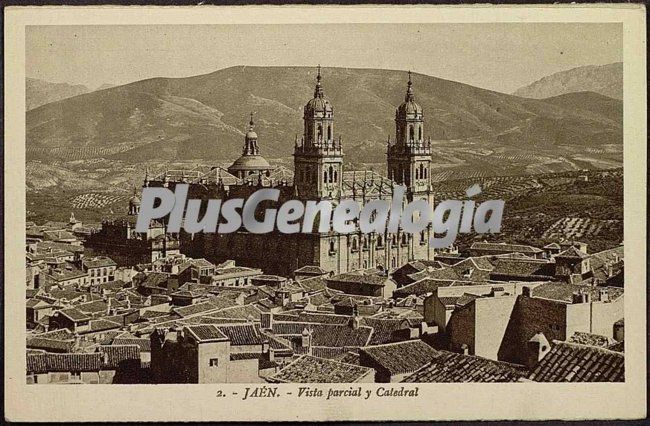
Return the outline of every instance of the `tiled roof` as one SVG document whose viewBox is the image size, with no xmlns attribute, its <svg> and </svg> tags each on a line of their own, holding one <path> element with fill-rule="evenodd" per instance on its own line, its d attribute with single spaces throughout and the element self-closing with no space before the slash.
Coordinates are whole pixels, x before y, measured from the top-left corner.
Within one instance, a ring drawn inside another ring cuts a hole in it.
<svg viewBox="0 0 650 426">
<path fill-rule="evenodd" d="M 384 286 L 388 278 L 384 276 L 376 275 L 368 275 L 356 273 L 344 273 L 342 274 L 336 275 L 326 279 L 326 281 L 330 281 L 352 283 L 356 283 L 365 285 L 380 286 Z"/>
<path fill-rule="evenodd" d="M 317 346 L 340 347 L 359 347 L 367 345 L 372 332 L 372 328 L 365 326 L 360 326 L 357 330 L 347 325 L 335 325 L 314 323 L 292 322 L 274 322 L 272 326 L 274 334 L 281 335 L 301 335 L 304 329 L 311 330 L 312 334 L 312 345 Z"/>
<path fill-rule="evenodd" d="M 571 246 L 566 250 L 560 253 L 555 256 L 557 258 L 583 259 L 590 257 L 589 255 L 583 252 L 574 246 Z"/>
<path fill-rule="evenodd" d="M 430 361 L 438 352 L 427 344 L 420 340 L 412 340 L 396 343 L 392 343 L 381 345 L 364 347 L 360 351 L 362 361 L 365 355 L 370 357 L 373 361 L 383 367 L 393 375 L 414 372 Z"/>
<path fill-rule="evenodd" d="M 559 341 L 554 341 L 554 346 L 534 368 L 528 379 L 540 382 L 623 382 L 625 378 L 624 369 L 624 354 L 603 348 Z"/>
<path fill-rule="evenodd" d="M 58 300 L 61 299 L 65 299 L 69 301 L 72 301 L 76 299 L 82 298 L 88 294 L 86 293 L 69 289 L 63 289 L 53 288 L 48 291 L 48 293 L 51 297 Z"/>
<path fill-rule="evenodd" d="M 87 276 L 87 273 L 82 271 L 75 268 L 70 269 L 57 269 L 48 274 L 48 277 L 53 280 L 59 282 L 75 279 Z"/>
<path fill-rule="evenodd" d="M 348 364 L 307 355 L 304 355 L 281 370 L 276 374 L 269 378 L 270 382 L 301 383 L 353 383 L 372 373 L 372 369 L 356 365 Z"/>
<path fill-rule="evenodd" d="M 90 332 L 96 332 L 115 329 L 120 328 L 121 324 L 111 320 L 107 319 L 99 319 L 90 321 Z"/>
<path fill-rule="evenodd" d="M 235 303 L 225 298 L 213 298 L 208 301 L 186 306 L 174 308 L 174 312 L 179 315 L 183 317 L 187 317 L 193 315 L 201 313 L 205 313 L 218 310 L 233 306 Z"/>
<path fill-rule="evenodd" d="M 312 351 L 311 355 L 322 358 L 329 359 L 333 359 L 343 355 L 348 352 L 348 348 L 338 347 L 328 347 L 316 346 L 312 347 Z"/>
<path fill-rule="evenodd" d="M 147 310 L 141 314 L 140 318 L 145 319 L 150 319 L 158 317 L 160 317 L 168 315 L 168 313 L 166 312 L 162 312 L 150 310 Z"/>
<path fill-rule="evenodd" d="M 572 302 L 574 292 L 587 292 L 591 297 L 592 302 L 600 300 L 600 291 L 606 291 L 610 300 L 617 300 L 624 292 L 623 288 L 611 287 L 596 287 L 585 285 L 581 285 L 565 283 L 551 282 L 547 282 L 539 285 L 532 289 L 531 294 L 534 297 L 568 302 Z"/>
<path fill-rule="evenodd" d="M 126 362 L 137 360 L 139 366 L 140 356 L 140 347 L 137 345 L 114 345 L 100 346 L 97 350 L 103 355 L 102 364 L 104 368 L 118 368 Z"/>
<path fill-rule="evenodd" d="M 75 322 L 80 321 L 90 320 L 90 316 L 84 313 L 73 307 L 74 308 L 69 308 L 58 311 L 61 314 L 67 317 L 73 321 Z"/>
<path fill-rule="evenodd" d="M 424 294 L 436 291 L 440 287 L 444 287 L 452 285 L 456 280 L 448 280 L 428 278 L 423 279 L 394 290 L 393 297 L 396 298 L 400 298 L 412 295 L 424 295 Z M 473 282 L 466 282 L 469 284 L 477 284 Z"/>
<path fill-rule="evenodd" d="M 326 274 L 327 272 L 322 268 L 318 266 L 308 265 L 306 265 L 294 271 L 294 274 Z"/>
<path fill-rule="evenodd" d="M 414 282 L 417 281 L 428 278 L 430 279 L 447 280 L 457 280 L 462 279 L 462 276 L 454 269 L 450 267 L 443 267 L 445 268 L 435 269 L 430 270 L 428 269 L 408 275 Z"/>
<path fill-rule="evenodd" d="M 624 352 L 624 341 L 620 341 L 612 344 L 607 347 L 607 349 L 618 352 Z"/>
<path fill-rule="evenodd" d="M 216 318 L 233 319 L 237 319 L 259 321 L 261 316 L 261 311 L 253 305 L 235 306 L 217 311 L 217 312 L 210 314 L 210 317 Z"/>
<path fill-rule="evenodd" d="M 431 361 L 411 375 L 405 378 L 402 382 L 418 383 L 481 382 L 516 382 L 527 374 L 522 367 L 507 363 L 495 361 L 471 355 L 466 355 L 445 351 L 438 351 Z"/>
<path fill-rule="evenodd" d="M 453 296 L 444 296 L 438 298 L 441 303 L 446 307 L 455 307 L 459 297 Z"/>
<path fill-rule="evenodd" d="M 359 365 L 359 354 L 355 352 L 351 351 L 348 351 L 343 354 L 335 358 L 335 360 L 348 364 Z"/>
<path fill-rule="evenodd" d="M 50 352 L 71 352 L 75 344 L 74 340 L 62 340 L 51 338 L 46 338 L 38 336 L 37 337 L 29 338 L 26 345 L 27 348 L 44 350 Z"/>
<path fill-rule="evenodd" d="M 472 250 L 495 250 L 507 252 L 515 252 L 527 254 L 535 254 L 541 252 L 542 250 L 538 248 L 526 245 L 512 244 L 498 243 L 476 242 L 469 248 Z"/>
<path fill-rule="evenodd" d="M 82 261 L 83 265 L 87 268 L 110 267 L 118 265 L 109 257 L 96 257 L 90 259 L 84 258 Z"/>
<path fill-rule="evenodd" d="M 140 284 L 140 286 L 152 288 L 166 288 L 167 282 L 169 280 L 170 274 L 162 272 L 147 272 L 144 279 Z"/>
<path fill-rule="evenodd" d="M 408 329 L 409 327 L 408 322 L 404 319 L 392 319 L 370 318 L 367 317 L 363 319 L 362 323 L 373 328 L 373 332 L 369 344 L 372 345 L 376 345 L 394 342 L 398 340 L 394 334 L 399 330 Z"/>
<path fill-rule="evenodd" d="M 324 290 L 326 287 L 326 282 L 325 278 L 318 276 L 320 277 L 313 277 L 297 281 L 298 285 L 300 285 L 303 289 L 309 293 Z"/>
<path fill-rule="evenodd" d="M 296 320 L 302 322 L 315 323 L 330 324 L 343 325 L 347 325 L 350 321 L 350 316 L 322 313 L 302 311 Z"/>
<path fill-rule="evenodd" d="M 576 332 L 568 339 L 568 342 L 600 347 L 606 348 L 616 342 L 614 340 L 605 336 L 584 332 Z"/>
<path fill-rule="evenodd" d="M 140 352 L 150 352 L 151 350 L 150 339 L 146 338 L 124 338 L 118 337 L 113 340 L 112 345 L 138 345 Z"/>
<path fill-rule="evenodd" d="M 453 268 L 457 270 L 468 267 L 473 267 L 482 270 L 487 271 L 491 271 L 495 268 L 490 261 L 485 257 L 480 256 L 478 257 L 470 257 L 463 260 L 453 265 Z"/>
<path fill-rule="evenodd" d="M 213 325 L 194 325 L 192 326 L 185 327 L 186 330 L 195 337 L 197 341 L 202 342 L 216 340 L 226 340 L 228 337 L 215 326 Z"/>
<path fill-rule="evenodd" d="M 257 325 L 249 324 L 245 324 L 241 325 L 221 325 L 217 326 L 218 330 L 230 339 L 231 346 L 240 345 L 261 345 L 265 339 L 262 335 Z"/>
<path fill-rule="evenodd" d="M 48 354 L 31 355 L 27 355 L 27 371 L 31 373 L 62 372 L 82 372 L 99 371 L 102 366 L 102 355 L 99 353 L 72 353 L 54 354 L 46 353 Z"/>
<path fill-rule="evenodd" d="M 531 277 L 539 277 L 540 280 L 551 278 L 554 274 L 554 267 L 553 263 L 544 260 L 530 259 L 506 258 L 500 258 L 495 261 L 493 270 L 490 275 L 492 279 L 499 277 L 512 277 L 516 278 Z"/>
<path fill-rule="evenodd" d="M 90 314 L 102 312 L 107 312 L 108 304 L 102 300 L 97 300 L 77 305 L 76 304 L 75 308 L 84 313 Z"/>
</svg>

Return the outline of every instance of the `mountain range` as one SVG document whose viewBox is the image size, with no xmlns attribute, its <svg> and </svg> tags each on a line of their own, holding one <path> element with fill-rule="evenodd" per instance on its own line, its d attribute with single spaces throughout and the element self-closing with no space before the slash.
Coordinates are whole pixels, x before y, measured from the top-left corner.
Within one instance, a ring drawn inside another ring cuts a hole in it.
<svg viewBox="0 0 650 426">
<path fill-rule="evenodd" d="M 159 159 L 226 161 L 239 156 L 250 112 L 253 112 L 262 153 L 269 158 L 290 158 L 296 135 L 302 134 L 302 107 L 313 95 L 316 69 L 303 67 L 258 67 L 239 66 L 187 78 L 154 78 L 82 94 L 43 105 L 27 111 L 27 158 L 43 161 L 100 158 L 137 162 Z M 500 93 L 421 74 L 413 74 L 413 80 L 416 99 L 424 108 L 426 134 L 442 147 L 458 141 L 458 148 L 466 141 L 481 142 L 482 148 L 556 154 L 564 148 L 572 152 L 622 144 L 622 101 L 593 93 L 574 93 L 538 100 Z M 324 92 L 334 105 L 335 135 L 341 135 L 348 162 L 384 162 L 387 137 L 394 135 L 394 109 L 403 101 L 408 77 L 406 72 L 389 70 L 336 68 L 324 68 L 323 73 Z"/>
<path fill-rule="evenodd" d="M 589 91 L 601 94 L 619 100 L 623 100 L 623 62 L 618 62 L 610 64 L 598 66 L 583 66 L 560 72 L 547 76 L 515 91 L 514 95 L 523 97 L 541 99 L 565 94 L 575 92 L 580 92 Z"/>
</svg>

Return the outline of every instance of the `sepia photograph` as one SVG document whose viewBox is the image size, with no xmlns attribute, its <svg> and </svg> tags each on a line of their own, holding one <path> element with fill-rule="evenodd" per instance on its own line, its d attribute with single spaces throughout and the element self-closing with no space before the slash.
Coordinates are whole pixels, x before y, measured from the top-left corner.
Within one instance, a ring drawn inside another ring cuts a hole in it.
<svg viewBox="0 0 650 426">
<path fill-rule="evenodd" d="M 399 7 L 377 8 L 366 20 L 334 17 L 347 9 L 332 7 L 322 19 L 300 20 L 324 8 L 278 8 L 264 21 L 266 8 L 214 8 L 195 24 L 160 7 L 159 21 L 137 23 L 138 7 L 121 20 L 107 9 L 90 9 L 87 18 L 66 7 L 61 20 L 20 20 L 22 41 L 12 114 L 22 127 L 4 148 L 21 152 L 4 164 L 24 209 L 13 212 L 16 249 L 4 261 L 15 273 L 11 293 L 17 295 L 4 315 L 15 336 L 12 384 L 24 393 L 49 399 L 52 408 L 15 400 L 14 417 L 34 420 L 70 405 L 78 393 L 91 402 L 96 389 L 130 400 L 141 392 L 204 394 L 194 403 L 207 408 L 202 420 L 297 420 L 304 404 L 304 420 L 400 419 L 478 419 L 468 411 L 445 415 L 439 405 L 414 413 L 441 395 L 488 394 L 491 385 L 515 394 L 513 406 L 494 409 L 494 418 L 574 418 L 570 411 L 585 401 L 631 400 L 625 395 L 637 388 L 645 401 L 645 71 L 645 30 L 626 31 L 626 11 L 644 26 L 644 8 L 619 8 L 620 18 L 549 19 L 495 19 L 495 6 L 484 20 L 441 19 L 437 8 L 423 9 L 437 18 L 399 21 Z M 66 419 L 194 420 L 190 413 L 147 415 L 157 404 L 129 414 L 106 402 L 97 411 Z M 560 394 L 546 401 L 568 411 L 521 408 L 536 393 Z M 614 419 L 645 416 L 645 404 L 609 408 Z M 370 414 L 370 404 L 403 407 L 391 415 Z M 232 402 L 243 411 L 217 415 Z M 293 19 L 274 19 L 294 9 Z M 475 409 L 491 410 L 486 398 Z"/>
</svg>

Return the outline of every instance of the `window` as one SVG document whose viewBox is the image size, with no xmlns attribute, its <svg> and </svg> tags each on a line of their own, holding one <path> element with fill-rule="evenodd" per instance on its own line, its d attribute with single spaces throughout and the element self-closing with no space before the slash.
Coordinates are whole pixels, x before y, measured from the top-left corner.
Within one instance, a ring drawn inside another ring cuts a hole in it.
<svg viewBox="0 0 650 426">
<path fill-rule="evenodd" d="M 329 173 L 328 171 L 329 177 L 329 182 L 331 183 L 333 182 L 333 178 L 334 172 L 333 168 L 330 164 L 329 169 Z"/>
<path fill-rule="evenodd" d="M 323 174 L 323 183 L 327 183 L 328 181 L 328 175 L 327 171 L 324 171 Z"/>
<path fill-rule="evenodd" d="M 409 140 L 414 140 L 414 130 L 412 126 L 410 126 L 409 129 Z"/>
<path fill-rule="evenodd" d="M 383 246 L 383 237 L 380 235 L 378 235 L 377 240 L 377 246 L 378 248 Z"/>
<path fill-rule="evenodd" d="M 420 244 L 424 244 L 426 242 L 425 231 L 421 231 L 420 234 Z"/>
<path fill-rule="evenodd" d="M 352 251 L 356 251 L 358 250 L 358 246 L 356 237 L 354 237 L 352 238 L 351 247 Z"/>
<path fill-rule="evenodd" d="M 330 240 L 329 245 L 329 253 L 331 254 L 335 253 L 335 244 L 334 240 Z"/>
<path fill-rule="evenodd" d="M 323 133 L 322 125 L 320 123 L 317 128 L 317 138 L 318 140 L 322 139 Z"/>
<path fill-rule="evenodd" d="M 327 131 L 327 139 L 330 140 L 332 139 L 332 132 L 331 125 L 329 125 Z"/>
<path fill-rule="evenodd" d="M 335 168 L 333 175 L 333 180 L 334 182 L 338 182 L 338 178 L 337 171 Z"/>
<path fill-rule="evenodd" d="M 418 135 L 418 139 L 421 140 L 422 138 L 422 128 L 423 127 L 419 126 Z"/>
<path fill-rule="evenodd" d="M 212 367 L 218 367 L 218 358 L 211 358 L 209 361 L 209 366 Z"/>
</svg>

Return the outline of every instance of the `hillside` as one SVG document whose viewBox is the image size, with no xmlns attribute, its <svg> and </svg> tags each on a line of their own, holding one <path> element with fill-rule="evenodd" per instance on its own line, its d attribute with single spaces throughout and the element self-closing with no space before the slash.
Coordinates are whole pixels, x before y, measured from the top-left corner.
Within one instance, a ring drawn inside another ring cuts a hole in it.
<svg viewBox="0 0 650 426">
<path fill-rule="evenodd" d="M 26 106 L 27 110 L 33 109 L 45 104 L 76 96 L 91 91 L 86 86 L 80 85 L 72 85 L 65 83 L 53 83 L 38 79 L 30 78 L 26 78 Z"/>
<path fill-rule="evenodd" d="M 156 159 L 227 161 L 239 155 L 249 111 L 254 111 L 262 154 L 271 159 L 287 159 L 291 155 L 295 135 L 302 133 L 302 108 L 313 94 L 315 69 L 302 67 L 244 67 L 240 66 L 188 78 L 155 78 L 84 94 L 44 105 L 27 112 L 27 154 L 29 160 L 53 161 L 96 158 L 108 158 L 135 163 Z M 442 167 L 495 167 L 490 155 L 548 155 L 542 161 L 554 161 L 561 156 L 583 155 L 591 149 L 596 159 L 581 158 L 589 167 L 590 162 L 603 162 L 600 167 L 616 166 L 619 159 L 617 149 L 601 147 L 622 146 L 622 120 L 615 107 L 575 108 L 569 101 L 525 99 L 416 73 L 413 78 L 416 98 L 425 110 L 426 134 L 435 140 Z M 335 107 L 335 134 L 342 136 L 347 162 L 385 162 L 385 140 L 394 133 L 394 109 L 403 99 L 407 74 L 402 71 L 363 69 L 324 68 L 324 91 Z M 533 157 L 517 166 L 524 169 L 541 161 Z M 570 169 L 584 166 L 573 163 Z"/>
<path fill-rule="evenodd" d="M 547 76 L 515 91 L 513 95 L 529 98 L 542 99 L 574 92 L 583 92 L 588 91 L 595 92 L 608 97 L 620 100 L 623 100 L 623 63 L 619 62 L 606 65 L 598 66 L 583 66 L 560 72 Z"/>
</svg>

